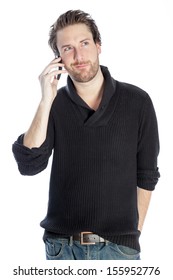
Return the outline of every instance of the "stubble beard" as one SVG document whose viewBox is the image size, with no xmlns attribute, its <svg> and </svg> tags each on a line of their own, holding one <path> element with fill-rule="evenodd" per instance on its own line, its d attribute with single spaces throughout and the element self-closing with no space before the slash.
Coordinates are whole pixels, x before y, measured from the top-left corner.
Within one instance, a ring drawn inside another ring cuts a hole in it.
<svg viewBox="0 0 173 280">
<path fill-rule="evenodd" d="M 97 60 L 93 63 L 91 63 L 91 61 L 84 62 L 88 64 L 87 69 L 79 69 L 79 70 L 75 68 L 75 66 L 77 63 L 71 65 L 71 67 L 66 67 L 67 72 L 68 72 L 71 79 L 77 82 L 83 83 L 91 81 L 96 75 L 99 69 L 99 61 L 97 57 Z"/>
</svg>

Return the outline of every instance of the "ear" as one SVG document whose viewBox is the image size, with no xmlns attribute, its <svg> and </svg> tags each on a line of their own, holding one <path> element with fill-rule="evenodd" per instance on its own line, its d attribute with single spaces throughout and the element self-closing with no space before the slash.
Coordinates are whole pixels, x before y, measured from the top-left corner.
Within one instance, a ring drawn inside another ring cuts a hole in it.
<svg viewBox="0 0 173 280">
<path fill-rule="evenodd" d="M 98 49 L 98 54 L 102 53 L 101 52 L 101 45 L 98 43 L 96 43 L 97 51 Z"/>
</svg>

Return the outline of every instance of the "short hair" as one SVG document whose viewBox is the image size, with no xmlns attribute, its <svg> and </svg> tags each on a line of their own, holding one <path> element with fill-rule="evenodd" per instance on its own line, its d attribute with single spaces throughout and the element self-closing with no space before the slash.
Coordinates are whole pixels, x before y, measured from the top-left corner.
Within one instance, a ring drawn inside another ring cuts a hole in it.
<svg viewBox="0 0 173 280">
<path fill-rule="evenodd" d="M 101 36 L 97 26 L 95 22 L 88 13 L 86 13 L 80 10 L 70 10 L 65 13 L 59 16 L 59 17 L 55 23 L 50 27 L 49 38 L 48 44 L 50 46 L 54 53 L 59 54 L 59 52 L 57 46 L 57 35 L 56 37 L 57 31 L 58 31 L 68 26 L 81 23 L 86 25 L 88 27 L 92 34 L 94 42 L 100 44 L 101 46 Z"/>
</svg>

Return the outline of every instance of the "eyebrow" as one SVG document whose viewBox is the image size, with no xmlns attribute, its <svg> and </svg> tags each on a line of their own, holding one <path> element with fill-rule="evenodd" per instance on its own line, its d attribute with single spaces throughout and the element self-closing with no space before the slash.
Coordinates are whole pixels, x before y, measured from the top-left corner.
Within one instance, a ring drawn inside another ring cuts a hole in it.
<svg viewBox="0 0 173 280">
<path fill-rule="evenodd" d="M 90 38 L 87 38 L 83 39 L 79 42 L 81 43 L 85 41 L 87 41 L 92 40 Z M 70 45 L 72 44 L 68 44 L 64 45 L 60 48 L 62 49 L 66 47 L 72 46 Z"/>
</svg>

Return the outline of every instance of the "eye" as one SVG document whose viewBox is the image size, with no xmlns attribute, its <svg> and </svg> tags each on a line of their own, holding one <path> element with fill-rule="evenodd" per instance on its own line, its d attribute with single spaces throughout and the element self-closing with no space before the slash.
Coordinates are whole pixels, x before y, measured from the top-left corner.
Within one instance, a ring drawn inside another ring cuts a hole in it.
<svg viewBox="0 0 173 280">
<path fill-rule="evenodd" d="M 89 43 L 88 41 L 84 41 L 83 43 L 82 41 L 82 46 L 86 46 L 90 44 Z"/>
<path fill-rule="evenodd" d="M 64 48 L 63 51 L 66 52 L 70 52 L 68 51 L 72 50 L 72 46 L 68 46 Z"/>
</svg>

